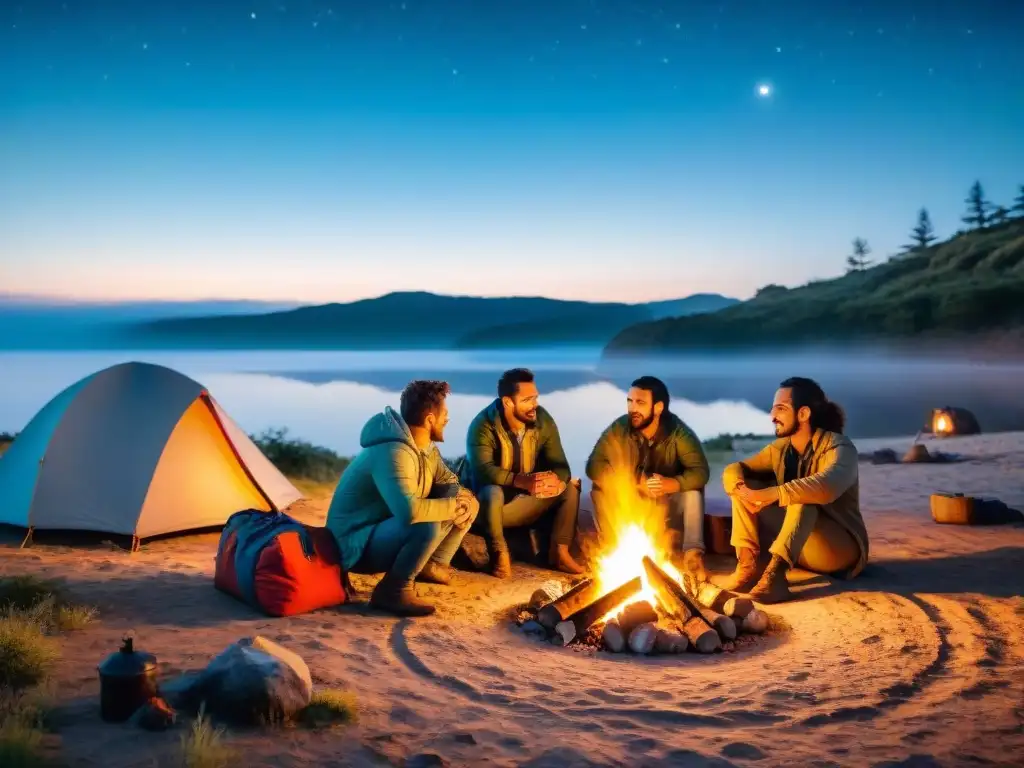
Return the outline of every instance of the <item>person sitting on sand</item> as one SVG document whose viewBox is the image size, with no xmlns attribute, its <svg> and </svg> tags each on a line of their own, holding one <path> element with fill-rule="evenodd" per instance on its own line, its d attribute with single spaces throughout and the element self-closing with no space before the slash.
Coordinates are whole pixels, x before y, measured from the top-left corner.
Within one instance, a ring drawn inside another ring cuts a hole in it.
<svg viewBox="0 0 1024 768">
<path fill-rule="evenodd" d="M 477 514 L 479 505 L 472 493 L 459 485 L 458 477 L 446 466 L 435 443 L 442 442 L 448 418 L 446 398 L 450 391 L 447 382 L 418 380 L 409 383 L 401 393 L 399 413 L 389 407 L 367 420 L 359 440 L 362 450 L 345 470 L 336 489 L 327 516 L 326 525 L 338 543 L 343 569 L 355 573 L 386 573 L 371 594 L 370 605 L 403 616 L 424 616 L 434 613 L 435 607 L 416 598 L 414 579 L 446 585 L 451 581 L 450 563 Z"/>
<path fill-rule="evenodd" d="M 786 571 L 796 566 L 818 573 L 851 578 L 860 573 L 868 559 L 868 536 L 859 506 L 858 453 L 853 443 L 842 434 L 846 417 L 839 405 L 828 400 L 820 386 L 810 378 L 794 377 L 781 382 L 770 411 L 777 439 L 749 459 L 728 465 L 723 472 L 723 486 L 732 500 L 732 545 L 736 548 L 738 563 L 725 588 L 750 594 L 751 599 L 764 603 L 780 602 L 791 598 Z M 760 557 L 762 539 L 772 541 L 768 565 Z"/>
<path fill-rule="evenodd" d="M 617 494 L 614 503 L 602 485 L 622 463 L 628 464 L 638 497 L 656 500 L 666 515 L 666 526 L 669 532 L 669 547 L 675 560 L 681 555 L 681 569 L 689 587 L 694 588 L 708 579 L 704 559 L 704 489 L 710 477 L 709 464 L 700 441 L 687 424 L 669 410 L 670 399 L 667 387 L 661 380 L 652 376 L 643 376 L 633 381 L 627 396 L 627 414 L 613 422 L 601 435 L 587 462 L 586 473 L 593 483 L 591 495 L 598 532 L 609 527 L 615 511 L 609 508 L 610 503 L 622 504 Z"/>
<path fill-rule="evenodd" d="M 553 568 L 575 574 L 583 571 L 570 554 L 570 547 L 575 537 L 579 503 L 579 494 L 561 443 L 558 427 L 551 415 L 538 404 L 538 390 L 533 372 L 523 368 L 507 370 L 498 381 L 497 398 L 475 417 L 467 431 L 467 484 L 479 497 L 481 512 L 474 526 L 486 540 L 489 549 L 491 573 L 500 579 L 511 576 L 511 560 L 503 529 L 537 525 L 546 515 L 552 515 L 549 561 Z"/>
</svg>

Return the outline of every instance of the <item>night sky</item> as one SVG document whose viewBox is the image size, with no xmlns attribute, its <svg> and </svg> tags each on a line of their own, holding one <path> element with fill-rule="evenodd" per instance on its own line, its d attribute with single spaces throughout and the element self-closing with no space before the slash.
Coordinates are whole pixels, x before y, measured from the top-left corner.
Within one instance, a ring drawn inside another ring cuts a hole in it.
<svg viewBox="0 0 1024 768">
<path fill-rule="evenodd" d="M 979 178 L 994 201 L 1009 204 L 1024 179 L 1024 11 L 1022 0 L 762 0 L 722 2 L 485 1 L 211 1 L 0 2 L 0 290 L 110 298 L 235 297 L 343 301 L 407 288 L 459 294 L 516 294 L 635 301 L 714 291 L 745 298 L 768 282 L 793 285 L 842 273 L 852 238 L 862 235 L 882 259 L 905 243 L 919 207 L 928 206 L 940 236 L 957 230 L 967 190 Z"/>
</svg>

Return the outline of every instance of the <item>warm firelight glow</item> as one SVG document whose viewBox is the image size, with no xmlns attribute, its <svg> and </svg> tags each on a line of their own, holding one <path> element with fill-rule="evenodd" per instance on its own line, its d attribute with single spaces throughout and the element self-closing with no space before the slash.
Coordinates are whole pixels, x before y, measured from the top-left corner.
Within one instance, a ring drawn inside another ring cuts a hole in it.
<svg viewBox="0 0 1024 768">
<path fill-rule="evenodd" d="M 934 432 L 939 433 L 945 433 L 950 432 L 952 426 L 948 417 L 944 414 L 940 414 L 936 416 L 934 423 Z"/>
<path fill-rule="evenodd" d="M 640 593 L 616 606 L 604 619 L 616 615 L 627 605 L 644 599 L 657 606 L 657 594 L 648 581 L 642 561 L 644 556 L 648 556 L 671 577 L 682 585 L 681 573 L 667 560 L 666 515 L 665 508 L 656 501 L 638 493 L 637 484 L 627 462 L 615 461 L 612 469 L 600 479 L 601 494 L 605 503 L 601 506 L 609 517 L 601 520 L 600 541 L 601 553 L 595 558 L 597 563 L 596 574 L 603 594 L 639 576 L 644 586 Z"/>
</svg>

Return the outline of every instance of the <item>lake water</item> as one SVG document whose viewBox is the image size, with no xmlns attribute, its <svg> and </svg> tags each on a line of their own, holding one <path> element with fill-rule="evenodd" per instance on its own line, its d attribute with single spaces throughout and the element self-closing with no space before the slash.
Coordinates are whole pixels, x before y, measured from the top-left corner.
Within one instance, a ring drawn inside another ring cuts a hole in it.
<svg viewBox="0 0 1024 768">
<path fill-rule="evenodd" d="M 446 456 L 462 455 L 469 421 L 495 397 L 496 380 L 503 369 L 521 365 L 535 369 L 544 405 L 558 421 L 567 455 L 578 473 L 602 429 L 625 410 L 625 392 L 632 378 L 649 372 L 667 381 L 673 397 L 672 408 L 704 439 L 724 432 L 768 434 L 771 427 L 767 413 L 778 381 L 792 374 L 815 377 L 848 412 L 849 432 L 853 437 L 912 435 L 925 423 L 932 406 L 957 405 L 973 409 L 985 431 L 1024 430 L 1023 366 L 898 359 L 894 357 L 809 354 L 789 356 L 690 356 L 633 363 L 599 364 L 599 350 L 524 352 L 192 352 L 70 352 L 0 353 L 0 431 L 18 432 L 59 391 L 88 374 L 119 362 L 137 360 L 167 365 L 201 382 L 243 428 L 252 434 L 274 427 L 286 427 L 290 434 L 349 456 L 358 450 L 359 432 L 367 418 L 387 405 L 397 406 L 400 389 L 412 378 L 442 378 L 451 382 L 450 421 L 442 451 Z"/>
</svg>

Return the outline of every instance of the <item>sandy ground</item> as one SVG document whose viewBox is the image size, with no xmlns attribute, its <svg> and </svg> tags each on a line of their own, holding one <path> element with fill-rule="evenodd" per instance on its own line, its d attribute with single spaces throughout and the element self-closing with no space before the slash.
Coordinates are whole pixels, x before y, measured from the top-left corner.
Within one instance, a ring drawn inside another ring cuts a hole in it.
<svg viewBox="0 0 1024 768">
<path fill-rule="evenodd" d="M 63 578 L 77 599 L 98 606 L 102 617 L 88 629 L 66 636 L 59 671 L 59 728 L 63 757 L 74 766 L 173 766 L 183 728 L 158 735 L 100 722 L 96 665 L 117 647 L 123 632 L 135 632 L 138 646 L 157 655 L 163 675 L 198 669 L 233 640 L 259 632 L 303 655 L 317 684 L 354 690 L 361 705 L 360 723 L 331 731 L 285 730 L 233 732 L 228 736 L 250 766 L 402 765 L 409 756 L 432 752 L 452 765 L 536 766 L 657 765 L 1024 765 L 1024 525 L 972 528 L 934 525 L 929 516 L 928 495 L 938 489 L 993 496 L 1024 509 L 1024 433 L 948 439 L 940 447 L 971 458 L 962 464 L 862 466 L 862 497 L 871 540 L 871 564 L 862 577 L 848 584 L 796 572 L 801 599 L 770 609 L 791 623 L 793 631 L 732 654 L 639 658 L 579 652 L 539 644 L 513 631 L 507 612 L 553 574 L 520 566 L 509 583 L 461 572 L 452 588 L 420 586 L 440 607 L 436 618 L 408 621 L 374 614 L 359 604 L 290 619 L 262 617 L 212 588 L 216 534 L 153 542 L 134 555 L 104 545 L 85 550 L 37 543 L 31 549 L 0 548 L 0 571 Z M 322 519 L 328 498 L 302 501 L 292 510 L 307 520 Z M 909 445 L 909 440 L 860 441 L 860 450 Z M 372 580 L 356 578 L 365 600 Z"/>
</svg>

